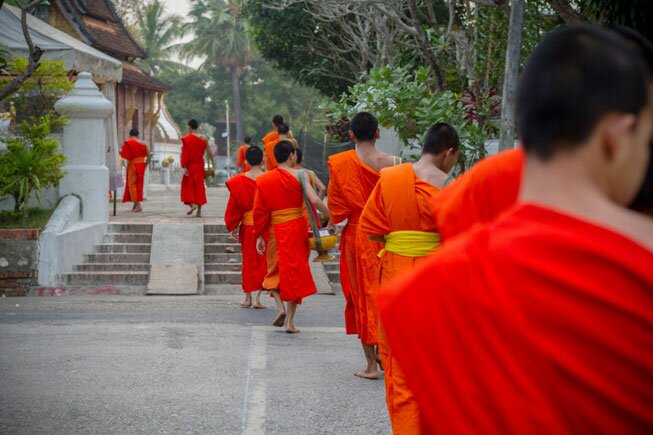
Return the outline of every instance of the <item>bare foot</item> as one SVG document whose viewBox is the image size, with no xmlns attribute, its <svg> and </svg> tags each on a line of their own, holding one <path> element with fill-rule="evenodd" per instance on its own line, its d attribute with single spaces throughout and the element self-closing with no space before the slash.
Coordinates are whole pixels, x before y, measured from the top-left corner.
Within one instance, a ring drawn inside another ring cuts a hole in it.
<svg viewBox="0 0 653 435">
<path fill-rule="evenodd" d="M 141 212 L 143 211 L 142 207 L 136 207 L 138 208 L 134 208 L 133 211 L 134 212 Z"/>
<path fill-rule="evenodd" d="M 377 372 L 369 372 L 365 370 L 364 371 L 360 371 L 355 373 L 354 375 L 361 378 L 373 380 L 379 379 L 379 376 Z"/>
<path fill-rule="evenodd" d="M 189 216 L 199 207 L 196 205 L 192 206 L 191 205 L 191 209 L 185 214 Z"/>
<path fill-rule="evenodd" d="M 265 309 L 266 307 L 259 302 L 252 304 L 253 308 L 258 309 Z"/>
<path fill-rule="evenodd" d="M 244 308 L 248 308 L 252 306 L 251 301 L 250 303 L 244 302 L 240 302 L 240 306 Z"/>
<path fill-rule="evenodd" d="M 196 216 L 198 218 L 202 218 L 202 217 L 201 213 L 197 213 Z"/>
<path fill-rule="evenodd" d="M 301 331 L 298 329 L 293 326 L 294 327 L 287 327 L 285 331 L 285 332 L 291 334 L 298 333 Z"/>
<path fill-rule="evenodd" d="M 284 312 L 282 313 L 280 313 L 273 323 L 273 326 L 280 327 L 284 326 L 286 317 L 286 313 Z"/>
</svg>

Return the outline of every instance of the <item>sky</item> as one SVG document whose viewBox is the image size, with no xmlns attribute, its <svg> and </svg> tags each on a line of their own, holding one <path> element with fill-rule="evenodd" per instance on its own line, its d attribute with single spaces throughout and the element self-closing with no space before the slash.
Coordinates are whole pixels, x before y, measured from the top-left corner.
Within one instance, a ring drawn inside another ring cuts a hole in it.
<svg viewBox="0 0 653 435">
<path fill-rule="evenodd" d="M 187 19 L 187 14 L 190 7 L 190 2 L 187 0 L 161 0 L 165 7 L 166 13 L 171 14 L 176 14 L 181 16 L 184 21 Z M 202 63 L 201 59 L 194 59 L 187 64 L 193 68 L 197 68 Z M 186 60 L 178 59 L 180 61 L 186 63 Z M 190 39 L 190 36 L 183 39 Z"/>
</svg>

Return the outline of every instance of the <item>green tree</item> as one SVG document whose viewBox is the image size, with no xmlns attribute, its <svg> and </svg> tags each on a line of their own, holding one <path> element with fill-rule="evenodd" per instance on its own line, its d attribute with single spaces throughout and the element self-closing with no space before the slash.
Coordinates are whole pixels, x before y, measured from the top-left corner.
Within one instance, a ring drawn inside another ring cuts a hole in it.
<svg viewBox="0 0 653 435">
<path fill-rule="evenodd" d="M 203 67 L 209 70 L 213 67 L 220 66 L 228 70 L 231 76 L 231 85 L 237 131 L 237 138 L 239 142 L 244 136 L 240 80 L 243 73 L 250 64 L 255 55 L 253 46 L 250 40 L 248 26 L 242 15 L 242 0 L 192 0 L 190 13 L 191 21 L 184 25 L 185 32 L 193 34 L 193 40 L 183 44 L 183 48 L 188 57 L 200 57 L 205 59 Z"/>
<path fill-rule="evenodd" d="M 138 14 L 137 25 L 139 39 L 147 53 L 146 59 L 139 59 L 138 64 L 150 75 L 155 76 L 165 70 L 186 69 L 190 68 L 176 61 L 170 59 L 170 55 L 174 44 L 181 33 L 181 28 L 182 22 L 181 17 L 174 15 L 167 15 L 163 4 L 159 0 L 155 0 L 148 5 L 142 14 Z"/>
</svg>

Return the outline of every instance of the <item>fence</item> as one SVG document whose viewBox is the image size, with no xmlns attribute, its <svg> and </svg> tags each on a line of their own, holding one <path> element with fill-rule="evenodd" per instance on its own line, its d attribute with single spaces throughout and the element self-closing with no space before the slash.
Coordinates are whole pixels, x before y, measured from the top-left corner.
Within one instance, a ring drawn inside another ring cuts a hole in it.
<svg viewBox="0 0 653 435">
<path fill-rule="evenodd" d="M 313 170 L 320 179 L 328 186 L 330 177 L 327 164 L 329 156 L 345 151 L 355 149 L 354 142 L 339 143 L 341 144 L 327 142 L 326 139 L 320 140 L 309 135 L 306 131 L 302 130 L 296 138 L 303 153 L 303 166 L 308 169 Z"/>
</svg>

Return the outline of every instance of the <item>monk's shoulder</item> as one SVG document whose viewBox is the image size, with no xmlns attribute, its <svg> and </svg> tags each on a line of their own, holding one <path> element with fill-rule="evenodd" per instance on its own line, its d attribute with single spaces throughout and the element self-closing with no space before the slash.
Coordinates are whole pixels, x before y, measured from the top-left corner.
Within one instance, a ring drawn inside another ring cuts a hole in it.
<svg viewBox="0 0 653 435">
<path fill-rule="evenodd" d="M 328 160 L 329 165 L 333 168 L 339 167 L 350 164 L 356 161 L 356 157 L 355 150 L 349 150 L 330 156 Z"/>
<path fill-rule="evenodd" d="M 403 163 L 393 166 L 387 166 L 381 169 L 380 173 L 381 175 L 381 179 L 389 179 L 400 176 L 404 176 L 409 173 L 413 174 L 412 163 Z"/>
</svg>

